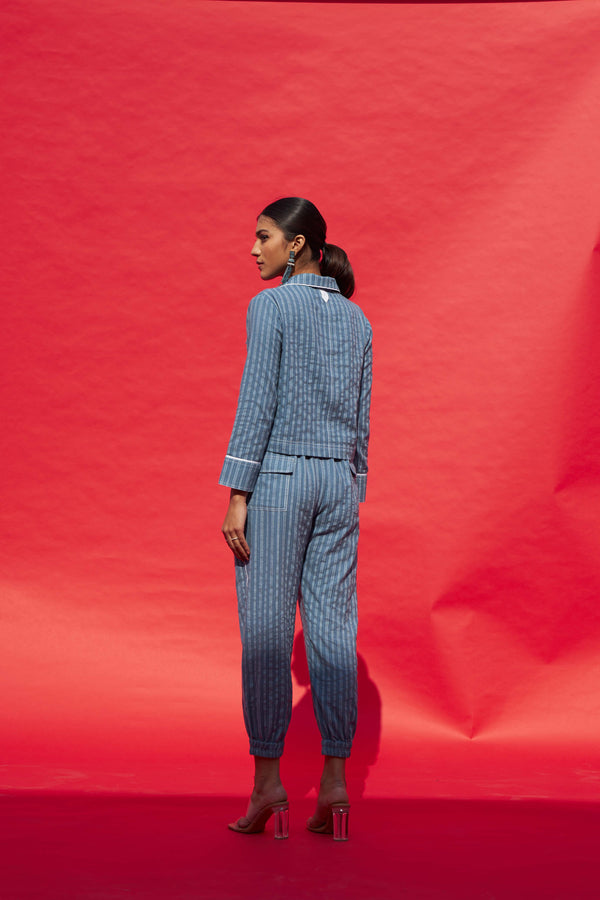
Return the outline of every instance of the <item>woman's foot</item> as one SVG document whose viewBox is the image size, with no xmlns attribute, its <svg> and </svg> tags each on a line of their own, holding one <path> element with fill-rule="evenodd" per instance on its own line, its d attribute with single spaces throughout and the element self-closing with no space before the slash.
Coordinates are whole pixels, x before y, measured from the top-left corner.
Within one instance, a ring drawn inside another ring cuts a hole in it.
<svg viewBox="0 0 600 900">
<path fill-rule="evenodd" d="M 342 804 L 347 805 L 349 801 L 345 777 L 345 759 L 337 757 L 325 757 L 323 770 L 315 813 L 307 820 L 307 829 L 322 832 L 325 828 L 329 829 L 332 817 L 331 808 L 332 804 Z"/>
<path fill-rule="evenodd" d="M 315 813 L 307 821 L 307 829 L 321 832 L 325 827 L 329 827 L 331 820 L 331 806 L 339 803 L 345 805 L 349 803 L 348 795 L 345 784 L 337 784 L 325 785 L 321 784 L 316 806 Z"/>
<path fill-rule="evenodd" d="M 236 822 L 229 825 L 232 830 L 241 831 L 248 831 L 254 824 L 259 824 L 259 820 L 264 819 L 265 823 L 268 818 L 272 807 L 287 802 L 287 794 L 280 781 L 278 786 L 274 786 L 270 789 L 260 791 L 255 788 L 252 793 L 247 808 L 246 815 L 239 818 Z M 265 818 L 265 813 L 268 809 L 269 811 Z"/>
<path fill-rule="evenodd" d="M 287 802 L 287 794 L 280 779 L 279 770 L 279 759 L 255 757 L 255 765 L 254 788 L 250 798 L 245 816 L 240 817 L 236 822 L 228 826 L 233 830 L 251 833 L 263 830 L 274 806 Z"/>
</svg>

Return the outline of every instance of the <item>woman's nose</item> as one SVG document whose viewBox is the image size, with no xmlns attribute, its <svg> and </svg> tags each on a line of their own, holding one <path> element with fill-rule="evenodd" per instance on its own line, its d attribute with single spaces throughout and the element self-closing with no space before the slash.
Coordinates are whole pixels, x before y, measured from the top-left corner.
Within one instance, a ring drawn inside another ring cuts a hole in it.
<svg viewBox="0 0 600 900">
<path fill-rule="evenodd" d="M 256 256 L 258 256 L 260 252 L 259 246 L 259 242 L 257 241 L 256 241 L 252 248 L 251 253 L 251 255 Z"/>
</svg>

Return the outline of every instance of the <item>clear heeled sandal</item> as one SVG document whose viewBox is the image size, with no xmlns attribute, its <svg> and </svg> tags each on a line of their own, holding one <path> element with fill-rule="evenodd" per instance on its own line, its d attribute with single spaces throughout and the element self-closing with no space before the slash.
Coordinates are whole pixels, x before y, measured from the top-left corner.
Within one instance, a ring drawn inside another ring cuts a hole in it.
<svg viewBox="0 0 600 900">
<path fill-rule="evenodd" d="M 274 817 L 274 838 L 279 840 L 288 838 L 289 834 L 289 804 L 285 802 L 266 805 L 258 810 L 252 819 L 246 819 L 246 823 L 242 825 L 242 818 L 238 819 L 237 822 L 228 824 L 228 828 L 233 831 L 243 834 L 257 834 L 263 832 L 268 819 L 273 815 Z"/>
<path fill-rule="evenodd" d="M 312 818 L 307 821 L 307 829 L 315 833 L 333 835 L 333 841 L 347 841 L 349 837 L 349 817 L 350 803 L 333 803 L 329 805 L 325 819 L 321 822 L 315 823 Z"/>
</svg>

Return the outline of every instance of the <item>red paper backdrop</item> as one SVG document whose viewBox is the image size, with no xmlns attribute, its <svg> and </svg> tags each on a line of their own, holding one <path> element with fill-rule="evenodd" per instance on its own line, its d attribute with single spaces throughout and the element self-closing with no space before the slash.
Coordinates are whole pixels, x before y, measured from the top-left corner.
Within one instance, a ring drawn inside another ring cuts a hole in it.
<svg viewBox="0 0 600 900">
<path fill-rule="evenodd" d="M 228 493 L 216 484 L 232 421 L 244 354 L 245 305 L 260 287 L 250 255 L 255 216 L 268 201 L 288 193 L 309 196 L 324 211 L 331 239 L 348 249 L 356 271 L 359 301 L 374 325 L 375 357 L 371 469 L 360 551 L 360 724 L 352 771 L 354 790 L 373 795 L 520 796 L 598 796 L 600 524 L 600 326 L 597 243 L 600 217 L 600 6 L 597 2 L 415 5 L 103 0 L 84 6 L 77 0 L 14 0 L 4 4 L 3 205 L 7 220 L 3 258 L 2 596 L 0 788 L 244 793 L 250 770 L 239 700 L 239 647 L 231 559 L 219 532 Z M 295 658 L 296 705 L 284 771 L 293 791 L 309 792 L 320 762 L 300 646 Z"/>
</svg>

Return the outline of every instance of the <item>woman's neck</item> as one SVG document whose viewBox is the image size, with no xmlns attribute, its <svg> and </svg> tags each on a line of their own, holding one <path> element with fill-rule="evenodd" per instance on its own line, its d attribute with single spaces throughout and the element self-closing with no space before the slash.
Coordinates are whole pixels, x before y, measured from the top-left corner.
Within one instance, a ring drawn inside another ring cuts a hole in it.
<svg viewBox="0 0 600 900">
<path fill-rule="evenodd" d="M 321 275 L 319 264 L 316 260 L 311 260 L 304 265 L 298 265 L 299 261 L 296 262 L 296 266 L 292 278 L 297 275 L 313 274 L 317 275 Z"/>
</svg>

